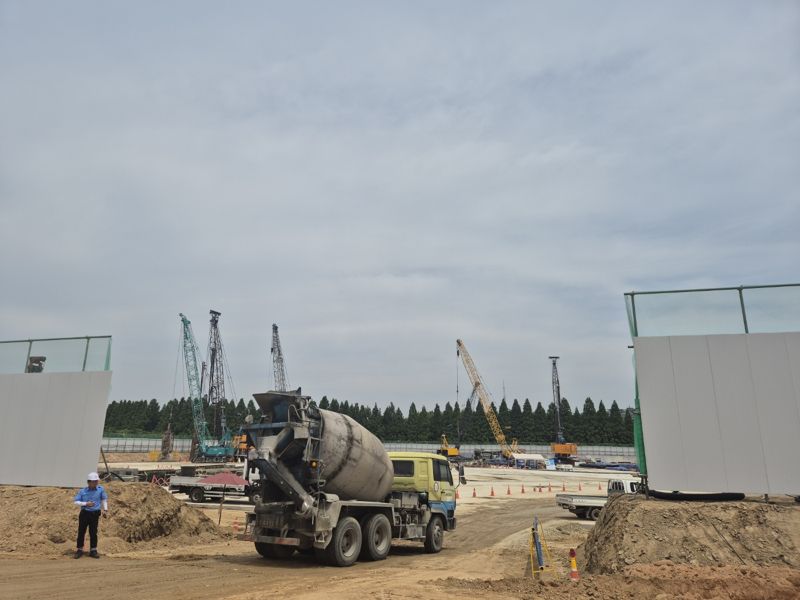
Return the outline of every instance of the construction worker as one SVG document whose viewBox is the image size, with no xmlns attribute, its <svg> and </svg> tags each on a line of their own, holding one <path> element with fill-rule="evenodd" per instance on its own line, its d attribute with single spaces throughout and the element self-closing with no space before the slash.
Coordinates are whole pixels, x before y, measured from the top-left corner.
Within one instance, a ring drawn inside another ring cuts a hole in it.
<svg viewBox="0 0 800 600">
<path fill-rule="evenodd" d="M 90 472 L 87 477 L 87 486 L 78 491 L 74 498 L 74 504 L 80 507 L 79 522 L 77 540 L 77 547 L 74 558 L 82 558 L 86 530 L 88 526 L 90 537 L 90 551 L 89 556 L 93 558 L 100 558 L 97 551 L 98 539 L 97 533 L 101 507 L 103 517 L 108 517 L 108 497 L 103 487 L 99 485 L 99 475 L 95 472 Z"/>
<path fill-rule="evenodd" d="M 253 463 L 258 457 L 258 453 L 256 449 L 253 445 L 249 445 L 247 455 L 247 464 L 249 473 L 255 472 L 255 467 Z"/>
</svg>

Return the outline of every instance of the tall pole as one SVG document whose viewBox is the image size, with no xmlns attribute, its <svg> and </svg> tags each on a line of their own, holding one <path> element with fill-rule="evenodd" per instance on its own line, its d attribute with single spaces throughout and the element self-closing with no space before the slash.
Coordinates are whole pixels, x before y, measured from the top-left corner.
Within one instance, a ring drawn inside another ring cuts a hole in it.
<svg viewBox="0 0 800 600">
<path fill-rule="evenodd" d="M 561 398 L 560 385 L 557 368 L 557 364 L 558 356 L 550 356 L 549 358 L 552 363 L 552 382 L 554 403 L 555 407 L 556 423 L 556 443 L 565 443 L 561 421 L 560 410 L 560 402 Z"/>
</svg>

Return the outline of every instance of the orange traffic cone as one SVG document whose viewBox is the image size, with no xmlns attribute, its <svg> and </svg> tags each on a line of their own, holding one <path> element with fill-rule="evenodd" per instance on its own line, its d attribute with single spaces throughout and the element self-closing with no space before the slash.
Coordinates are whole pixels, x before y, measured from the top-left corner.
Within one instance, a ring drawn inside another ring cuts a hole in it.
<svg viewBox="0 0 800 600">
<path fill-rule="evenodd" d="M 521 494 L 525 494 L 525 487 L 523 483 L 521 486 Z"/>
<path fill-rule="evenodd" d="M 510 485 L 508 485 L 507 491 L 507 495 L 511 495 Z"/>
<path fill-rule="evenodd" d="M 552 485 L 549 481 L 548 484 L 548 492 L 552 492 Z"/>
<path fill-rule="evenodd" d="M 601 483 L 599 481 L 598 484 L 598 491 L 602 491 Z"/>
<path fill-rule="evenodd" d="M 473 498 L 477 497 L 475 488 L 473 488 L 472 498 L 473 496 Z"/>
<path fill-rule="evenodd" d="M 539 485 L 538 491 L 539 493 L 543 493 L 543 486 L 541 485 Z"/>
<path fill-rule="evenodd" d="M 562 482 L 562 492 L 566 491 L 566 489 L 565 482 Z"/>
<path fill-rule="evenodd" d="M 570 557 L 570 576 L 571 580 L 576 581 L 580 581 L 580 576 L 577 568 L 576 557 L 576 553 L 574 549 L 570 549 L 569 555 Z"/>
<path fill-rule="evenodd" d="M 456 490 L 455 497 L 457 500 L 460 499 L 460 493 L 458 487 Z"/>
<path fill-rule="evenodd" d="M 582 486 L 580 481 L 579 480 L 578 491 L 582 491 Z"/>
<path fill-rule="evenodd" d="M 493 485 L 491 488 L 490 495 L 491 497 L 495 497 L 495 492 L 493 488 Z"/>
</svg>

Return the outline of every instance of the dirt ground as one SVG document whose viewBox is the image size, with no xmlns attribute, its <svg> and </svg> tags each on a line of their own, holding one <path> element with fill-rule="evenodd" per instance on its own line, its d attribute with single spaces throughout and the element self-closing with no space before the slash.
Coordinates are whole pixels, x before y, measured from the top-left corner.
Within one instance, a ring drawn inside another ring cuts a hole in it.
<svg viewBox="0 0 800 600">
<path fill-rule="evenodd" d="M 289 561 L 263 560 L 249 544 L 228 537 L 244 514 L 241 505 L 225 506 L 220 529 L 216 527 L 218 510 L 210 506 L 201 510 L 209 519 L 197 517 L 200 511 L 184 507 L 190 520 L 205 531 L 199 535 L 153 534 L 148 541 L 129 541 L 117 550 L 109 547 L 114 516 L 101 525 L 100 560 L 85 558 L 77 561 L 60 552 L 42 552 L 43 546 L 25 547 L 26 534 L 37 520 L 21 522 L 27 506 L 19 507 L 9 519 L 0 520 L 0 536 L 18 538 L 20 542 L 0 544 L 0 598 L 35 599 L 46 597 L 82 600 L 88 593 L 97 597 L 158 600 L 187 597 L 195 599 L 256 600 L 275 597 L 340 600 L 358 597 L 392 599 L 438 600 L 443 597 L 518 598 L 574 598 L 599 600 L 645 598 L 710 598 L 743 600 L 800 597 L 800 569 L 772 564 L 706 566 L 665 562 L 625 565 L 616 573 L 591 575 L 584 572 L 585 560 L 579 550 L 581 581 L 574 582 L 569 579 L 568 551 L 585 542 L 595 523 L 580 520 L 555 505 L 552 493 L 520 493 L 522 484 L 513 473 L 482 474 L 487 488 L 495 487 L 496 497 L 480 494 L 471 498 L 472 481 L 480 481 L 474 473 L 457 510 L 458 529 L 447 533 L 443 551 L 436 555 L 424 555 L 421 544 L 396 542 L 388 559 L 377 563 L 360 563 L 344 569 L 318 565 L 311 557 L 297 555 Z M 529 532 L 534 514 L 542 521 L 553 567 L 538 581 L 525 571 L 529 563 Z M 63 526 L 66 546 L 71 545 L 76 519 L 74 512 L 67 511 Z M 6 513 L 16 499 L 2 494 L 0 487 L 0 514 Z M 153 518 L 144 530 L 157 534 L 159 518 Z M 120 504 L 117 490 L 112 489 L 112 506 Z M 498 493 L 512 485 L 514 494 Z M 126 524 L 120 531 L 129 532 L 133 523 Z M 38 510 L 57 510 L 56 504 Z M 160 511 L 164 515 L 176 513 L 172 509 Z"/>
<path fill-rule="evenodd" d="M 627 566 L 665 561 L 698 566 L 730 565 L 735 566 L 785 566 L 800 569 L 800 505 L 785 497 L 769 505 L 759 500 L 715 503 L 647 500 L 640 496 L 621 496 L 614 499 L 605 509 L 585 545 L 587 560 L 586 569 L 594 573 L 608 573 L 621 572 Z"/>
</svg>

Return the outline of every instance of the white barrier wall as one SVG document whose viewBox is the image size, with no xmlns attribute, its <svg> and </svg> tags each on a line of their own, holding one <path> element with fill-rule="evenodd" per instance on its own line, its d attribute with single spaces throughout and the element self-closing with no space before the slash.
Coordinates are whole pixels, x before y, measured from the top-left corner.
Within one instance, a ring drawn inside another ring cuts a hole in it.
<svg viewBox="0 0 800 600">
<path fill-rule="evenodd" d="M 650 487 L 659 490 L 788 494 L 800 494 L 800 333 L 757 333 L 753 334 L 635 338 L 634 345 L 644 441 Z"/>
<path fill-rule="evenodd" d="M 111 382 L 111 371 L 92 372 L 16 374 L 0 375 L 0 484 L 71 487 L 84 487 L 87 473 L 96 470 Z"/>
</svg>

